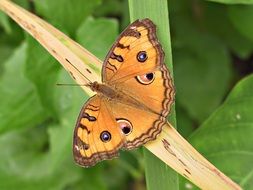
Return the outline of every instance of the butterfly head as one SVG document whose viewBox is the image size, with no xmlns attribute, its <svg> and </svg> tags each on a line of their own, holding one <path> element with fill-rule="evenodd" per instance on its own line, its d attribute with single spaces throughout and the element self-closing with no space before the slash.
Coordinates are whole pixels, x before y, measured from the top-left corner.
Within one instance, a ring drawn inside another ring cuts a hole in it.
<svg viewBox="0 0 253 190">
<path fill-rule="evenodd" d="M 97 92 L 99 88 L 99 84 L 96 80 L 95 82 L 88 83 L 86 86 L 90 88 L 92 91 Z"/>
</svg>

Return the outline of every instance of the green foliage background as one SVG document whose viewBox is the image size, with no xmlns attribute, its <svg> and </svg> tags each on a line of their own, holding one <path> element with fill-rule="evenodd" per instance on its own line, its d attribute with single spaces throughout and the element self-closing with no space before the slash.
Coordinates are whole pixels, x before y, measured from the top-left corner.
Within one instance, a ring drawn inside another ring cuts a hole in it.
<svg viewBox="0 0 253 190">
<path fill-rule="evenodd" d="M 34 40 L 5 15 L 0 11 L 0 166 L 0 189 L 105 189 L 133 189 L 140 190 L 145 189 L 144 167 L 141 151 L 121 152 L 121 158 L 103 162 L 90 169 L 84 169 L 75 165 L 72 158 L 72 135 L 76 119 L 82 105 L 88 97 L 77 87 L 58 87 L 55 83 L 73 83 L 69 76 L 54 59 Z M 176 88 L 176 103 L 178 130 L 186 138 L 208 159 L 245 189 L 253 189 L 253 74 L 253 4 L 253 0 L 218 0 L 214 2 L 197 0 L 169 0 L 170 19 L 175 82 Z M 128 2 L 124 0 L 77 0 L 73 1 L 63 0 L 52 1 L 48 0 L 40 1 L 16 0 L 15 2 L 38 15 L 69 35 L 102 60 L 117 36 L 129 23 Z M 180 178 L 180 189 L 196 189 L 189 182 Z"/>
</svg>

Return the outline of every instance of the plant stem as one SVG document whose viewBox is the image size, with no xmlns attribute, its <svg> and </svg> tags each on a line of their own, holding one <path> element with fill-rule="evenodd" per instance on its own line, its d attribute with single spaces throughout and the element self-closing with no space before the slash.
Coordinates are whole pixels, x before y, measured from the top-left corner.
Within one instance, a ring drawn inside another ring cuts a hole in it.
<svg viewBox="0 0 253 190">
<path fill-rule="evenodd" d="M 167 66 L 170 70 L 171 75 L 173 75 L 172 67 L 173 69 L 172 60 L 171 46 L 169 24 L 168 9 L 167 0 L 156 0 L 158 1 L 150 0 L 129 0 L 129 6 L 131 23 L 136 19 L 149 18 L 154 22 L 157 27 L 157 33 L 160 43 L 161 43 L 165 53 L 165 62 Z M 144 149 L 145 169 L 147 189 L 152 190 L 158 189 L 161 190 L 167 190 L 169 186 L 171 190 L 176 190 L 179 188 L 178 181 L 178 176 L 176 172 L 167 166 L 152 153 L 146 149 Z M 176 124 L 176 120 L 174 107 L 171 115 L 170 113 L 170 120 L 175 128 Z"/>
</svg>

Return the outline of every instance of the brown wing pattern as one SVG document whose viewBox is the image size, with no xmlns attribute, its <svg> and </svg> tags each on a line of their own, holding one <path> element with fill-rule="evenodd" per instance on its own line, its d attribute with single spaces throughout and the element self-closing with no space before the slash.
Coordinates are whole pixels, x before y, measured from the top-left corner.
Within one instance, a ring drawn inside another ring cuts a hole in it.
<svg viewBox="0 0 253 190">
<path fill-rule="evenodd" d="M 126 105 L 115 103 L 111 105 L 115 117 L 123 117 L 132 122 L 133 132 L 126 136 L 127 142 L 124 147 L 128 149 L 136 147 L 156 138 L 157 135 L 161 132 L 163 124 L 166 122 L 166 117 L 168 114 L 174 101 L 174 92 L 173 83 L 168 70 L 164 63 L 164 53 L 156 35 L 156 26 L 148 19 L 145 19 L 136 21 L 126 28 L 119 37 L 116 43 L 112 47 L 105 60 L 103 67 L 103 81 L 108 84 L 114 86 L 118 91 L 122 91 L 126 95 L 143 105 L 145 105 L 150 109 L 146 110 L 142 110 Z M 139 55 L 144 52 L 144 59 L 140 59 Z M 137 114 L 139 118 L 135 118 Z"/>
<path fill-rule="evenodd" d="M 174 92 L 173 83 L 168 71 L 164 63 L 164 53 L 161 46 L 156 37 L 156 27 L 149 19 L 138 20 L 131 24 L 120 36 L 108 54 L 103 65 L 102 78 L 103 83 L 116 91 L 112 96 L 116 98 L 106 98 L 103 94 L 95 95 L 85 104 L 79 116 L 74 133 L 73 152 L 75 160 L 80 166 L 91 166 L 102 160 L 116 157 L 120 148 L 130 149 L 135 148 L 151 140 L 154 140 L 161 131 L 174 99 Z"/>
<path fill-rule="evenodd" d="M 127 27 L 121 34 L 115 43 L 110 50 L 104 62 L 102 72 L 102 81 L 110 84 L 115 83 L 119 83 L 126 78 L 130 78 L 134 76 L 141 75 L 153 70 L 163 64 L 164 58 L 164 53 L 161 46 L 158 41 L 156 35 L 156 28 L 154 24 L 148 19 L 141 20 L 137 20 Z M 143 52 L 144 50 L 147 54 L 147 60 L 144 62 L 139 62 L 137 58 L 138 53 Z"/>
<path fill-rule="evenodd" d="M 105 60 L 103 67 L 103 72 L 102 76 L 104 82 L 109 84 L 122 91 L 126 94 L 134 98 L 143 104 L 148 106 L 156 113 L 166 117 L 170 111 L 171 106 L 174 101 L 174 91 L 172 78 L 170 76 L 169 72 L 164 63 L 164 53 L 156 35 L 156 27 L 151 20 L 147 19 L 139 20 L 134 22 L 126 28 L 119 37 L 116 43 L 112 47 Z M 138 60 L 138 55 L 141 51 L 146 53 L 146 59 L 143 61 Z"/>
<path fill-rule="evenodd" d="M 154 140 L 160 132 L 166 120 L 167 119 L 160 115 L 156 114 L 147 110 L 138 108 L 139 107 L 132 106 L 122 103 L 115 101 L 111 101 L 113 102 L 108 102 L 114 117 L 117 122 L 118 126 L 121 130 L 125 137 L 126 142 L 124 144 L 123 148 L 128 149 L 132 149 L 142 145 L 151 140 Z M 126 129 L 123 128 L 126 127 Z"/>
<path fill-rule="evenodd" d="M 96 164 L 99 161 L 106 159 L 110 159 L 118 156 L 118 151 L 123 145 L 125 138 L 118 127 L 115 119 L 109 111 L 103 99 L 98 95 L 94 95 L 96 96 L 91 97 L 88 101 L 83 107 L 78 118 L 74 132 L 73 149 L 73 153 L 75 161 L 80 165 L 85 167 L 89 167 Z"/>
<path fill-rule="evenodd" d="M 121 90 L 126 94 L 131 97 L 135 99 L 139 102 L 147 106 L 156 113 L 161 116 L 166 117 L 170 111 L 172 105 L 174 101 L 174 90 L 172 81 L 170 77 L 167 69 L 165 65 L 164 65 L 160 67 L 160 70 L 154 70 L 153 72 L 136 77 L 131 78 L 126 80 L 119 85 L 117 86 L 118 90 Z M 150 75 L 151 74 L 153 75 L 153 79 L 149 81 L 146 77 L 146 75 Z M 144 84 L 146 79 L 147 80 L 148 84 Z"/>
</svg>

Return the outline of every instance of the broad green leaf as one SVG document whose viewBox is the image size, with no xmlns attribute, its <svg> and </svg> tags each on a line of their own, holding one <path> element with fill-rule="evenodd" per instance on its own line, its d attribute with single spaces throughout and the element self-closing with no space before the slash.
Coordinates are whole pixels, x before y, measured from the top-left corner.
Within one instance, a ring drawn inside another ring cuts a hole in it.
<svg viewBox="0 0 253 190">
<path fill-rule="evenodd" d="M 60 126 L 51 127 L 49 128 L 50 144 L 50 151 L 49 156 L 52 168 L 52 172 L 55 171 L 62 170 L 62 165 L 68 168 L 68 172 L 75 172 L 73 173 L 78 174 L 76 182 L 81 186 L 83 184 L 87 184 L 87 187 L 94 188 L 105 189 L 106 185 L 103 184 L 99 175 L 95 175 L 95 171 L 102 173 L 100 168 L 89 173 L 94 175 L 92 179 L 85 177 L 88 173 L 84 171 L 82 171 L 83 169 L 77 166 L 74 162 L 72 155 L 72 149 L 73 133 L 76 121 L 83 104 L 88 98 L 83 91 L 79 87 L 63 86 L 59 86 L 56 90 L 54 101 L 56 105 L 60 120 Z M 67 83 L 72 83 L 72 80 L 69 75 L 66 71 L 62 70 L 59 76 L 58 81 L 64 81 Z"/>
<path fill-rule="evenodd" d="M 50 142 L 51 150 L 51 154 L 53 154 L 52 161 L 52 167 L 60 167 L 62 163 L 62 158 L 67 157 L 72 158 L 72 143 L 73 133 L 76 121 L 83 104 L 87 98 L 87 97 L 80 87 L 76 86 L 56 86 L 56 91 L 53 97 L 54 102 L 57 109 L 57 113 L 59 114 L 60 124 L 59 126 L 49 128 Z M 56 81 L 63 81 L 67 83 L 73 83 L 72 80 L 67 72 L 63 70 L 61 70 L 59 77 Z"/>
<path fill-rule="evenodd" d="M 95 12 L 94 13 L 96 17 L 105 17 L 107 15 L 121 16 L 123 10 L 122 7 L 124 2 L 117 0 L 109 0 L 105 1 L 101 1 L 103 2 L 97 7 Z"/>
<path fill-rule="evenodd" d="M 11 31 L 11 27 L 7 16 L 2 12 L 0 12 L 0 24 L 4 29 L 6 33 L 10 33 Z"/>
<path fill-rule="evenodd" d="M 14 189 L 18 187 L 20 189 L 34 189 L 35 185 L 37 189 L 63 189 L 67 184 L 72 183 L 77 180 L 77 175 L 67 169 L 66 163 L 61 171 L 55 169 L 52 174 L 51 169 L 53 165 L 49 156 L 47 156 L 47 140 L 46 125 L 42 125 L 28 130 L 21 130 L 4 134 L 0 136 L 0 146 L 2 150 L 0 154 L 2 159 L 0 165 L 0 189 Z M 59 175 L 61 176 L 59 179 Z M 71 174 L 71 178 L 69 177 Z"/>
<path fill-rule="evenodd" d="M 40 96 L 41 101 L 44 107 L 51 113 L 52 117 L 57 118 L 56 108 L 54 105 L 53 98 L 56 87 L 56 79 L 58 76 L 60 66 L 56 60 L 39 45 L 35 40 L 28 36 L 28 57 L 26 67 L 26 73 L 29 78 L 35 85 L 37 89 Z M 117 25 L 115 21 L 106 19 L 92 20 L 88 19 L 80 28 L 78 31 L 78 38 L 85 46 L 87 48 L 94 51 L 95 54 L 100 54 L 100 57 L 104 57 L 109 48 L 113 42 L 116 36 L 117 32 Z M 105 35 L 100 35 L 102 29 Z M 59 81 L 59 83 L 66 83 L 63 81 Z M 72 84 L 75 81 L 71 81 Z"/>
<path fill-rule="evenodd" d="M 7 45 L 9 44 L 0 43 L 0 60 L 2 60 L 2 62 L 0 64 L 0 81 L 2 76 L 2 75 L 4 71 L 4 66 L 5 62 L 13 52 L 14 47 Z"/>
<path fill-rule="evenodd" d="M 186 138 L 194 131 L 197 126 L 197 125 L 193 119 L 192 119 L 184 108 L 184 107 L 180 105 L 179 101 L 177 101 L 176 111 L 177 115 L 177 124 L 178 128 L 177 129 L 181 135 L 185 138 Z"/>
<path fill-rule="evenodd" d="M 229 54 L 225 47 L 216 37 L 199 31 L 193 26 L 193 22 L 185 16 L 175 16 L 171 23 L 174 30 L 173 46 L 175 71 L 175 80 L 177 92 L 177 99 L 191 117 L 199 122 L 203 121 L 219 105 L 228 89 L 232 73 Z M 187 31 L 187 35 L 185 35 L 185 31 Z"/>
<path fill-rule="evenodd" d="M 16 50 L 8 61 L 4 65 L 4 72 L 0 80 L 0 97 L 1 101 L 0 112 L 0 133 L 11 130 L 21 128 L 27 128 L 35 125 L 39 123 L 46 118 L 47 115 L 44 110 L 40 103 L 39 99 L 34 87 L 30 81 L 23 74 L 24 70 L 24 66 L 26 57 L 26 44 L 23 44 Z"/>
<path fill-rule="evenodd" d="M 252 23 L 253 17 L 253 5 L 249 6 L 237 5 L 239 6 L 232 6 L 228 8 L 229 17 L 234 25 L 240 33 L 246 37 L 253 42 L 253 34 L 252 36 L 253 30 L 253 21 Z"/>
<path fill-rule="evenodd" d="M 253 49 L 253 41 L 247 40 L 249 39 L 242 34 L 241 34 L 234 25 L 229 17 L 228 11 L 227 10 L 231 8 L 229 7 L 221 4 L 209 3 L 204 3 L 203 8 L 204 6 L 205 12 L 204 16 L 205 20 L 202 23 L 208 28 L 209 32 L 211 32 L 215 35 L 236 55 L 242 59 L 248 58 L 251 54 Z"/>
<path fill-rule="evenodd" d="M 0 63 L 1 66 L 0 67 L 4 66 L 5 62 L 13 52 L 14 48 L 13 47 L 8 45 L 9 44 L 0 44 L 0 60 L 4 62 Z"/>
<path fill-rule="evenodd" d="M 32 37 L 28 36 L 27 37 L 27 41 L 28 45 L 27 52 L 27 61 L 25 67 L 25 73 L 28 78 L 33 82 L 36 88 L 40 98 L 40 100 L 43 105 L 55 120 L 57 118 L 57 114 L 55 110 L 53 99 L 54 94 L 56 86 L 56 79 L 57 79 L 60 67 L 59 63 L 41 46 Z"/>
<path fill-rule="evenodd" d="M 102 1 L 102 4 L 101 4 L 97 7 L 95 13 L 94 11 L 94 16 L 97 17 L 107 17 L 120 18 L 120 29 L 123 30 L 124 30 L 129 23 L 129 16 L 128 1 L 110 0 L 105 0 L 107 1 Z"/>
<path fill-rule="evenodd" d="M 31 9 L 31 4 L 34 3 L 26 0 L 14 0 L 12 1 L 19 5 L 28 10 L 29 10 L 30 7 Z"/>
<path fill-rule="evenodd" d="M 238 83 L 229 95 L 226 100 L 196 132 L 191 136 L 190 141 L 193 145 L 201 153 L 212 163 L 222 171 L 229 176 L 243 187 L 243 189 L 253 189 L 253 167 L 252 163 L 253 157 L 253 119 L 252 115 L 253 111 L 253 75 L 250 75 Z"/>
<path fill-rule="evenodd" d="M 103 61 L 110 48 L 116 39 L 118 32 L 118 24 L 116 20 L 103 18 L 95 19 L 91 18 L 87 18 L 82 24 L 79 28 L 77 32 L 77 40 L 81 45 L 85 47 L 91 52 L 95 55 Z"/>
<path fill-rule="evenodd" d="M 34 189 L 34 185 L 38 189 L 63 189 L 67 187 L 75 186 L 79 183 L 79 186 L 99 189 L 106 189 L 106 185 L 100 175 L 95 174 L 103 172 L 101 167 L 89 172 L 88 170 L 85 171 L 81 168 L 75 165 L 72 156 L 72 138 L 75 121 L 81 106 L 81 103 L 85 98 L 81 89 L 77 87 L 73 89 L 59 87 L 56 92 L 55 101 L 59 107 L 59 114 L 61 119 L 58 124 L 50 120 L 31 129 L 7 133 L 0 136 L 0 147 L 3 151 L 0 152 L 0 156 L 2 157 L 0 165 L 0 189 L 14 189 L 15 187 L 19 187 L 19 189 Z M 66 72 L 62 70 L 59 80 L 72 81 Z M 90 178 L 92 174 L 94 176 Z"/>
<path fill-rule="evenodd" d="M 253 4 L 253 0 L 208 0 L 208 1 L 220 3 L 227 4 Z"/>
<path fill-rule="evenodd" d="M 31 85 L 32 91 L 23 98 L 21 103 L 17 104 L 14 108 L 7 110 L 6 115 L 23 108 L 25 104 L 29 109 L 24 111 L 13 120 L 13 116 L 10 125 L 21 122 L 18 130 L 12 131 L 5 131 L 0 137 L 0 148 L 5 151 L 1 151 L 0 156 L 2 157 L 0 165 L 0 189 L 35 189 L 71 189 L 124 189 L 128 188 L 130 176 L 127 169 L 122 166 L 120 161 L 116 160 L 101 163 L 91 169 L 84 169 L 75 165 L 72 156 L 72 140 L 76 119 L 83 104 L 87 98 L 83 92 L 79 87 L 55 86 L 56 82 L 63 83 L 75 83 L 63 69 L 59 69 L 57 62 L 31 38 L 26 38 L 28 46 L 25 47 L 13 61 L 15 64 L 10 74 L 6 66 L 3 78 L 4 79 L 13 72 L 15 77 L 13 83 L 21 84 L 22 79 L 19 75 L 26 79 L 25 87 L 21 88 L 11 85 L 9 85 L 17 90 L 8 98 L 19 99 Z M 94 38 L 93 44 L 90 40 L 90 46 L 96 44 L 101 47 L 104 46 L 102 56 L 108 51 L 109 47 L 116 37 L 118 27 L 116 22 L 112 20 L 102 19 L 102 23 L 98 18 L 89 29 L 90 33 L 95 33 L 91 28 L 103 25 L 105 21 L 108 25 L 103 26 L 110 32 L 103 38 Z M 33 123 L 28 125 L 21 120 L 26 117 L 32 117 Z M 39 120 L 35 115 L 38 108 L 44 110 L 39 115 L 44 118 Z M 142 185 L 143 175 L 137 174 Z M 134 157 L 133 167 L 139 166 Z M 36 94 L 36 103 L 31 96 L 32 93 Z M 16 25 L 12 36 L 16 39 Z M 9 101 L 0 105 L 10 106 Z M 22 61 L 22 69 L 17 66 Z M 132 155 L 126 152 L 123 156 L 125 160 L 125 155 Z M 82 17 L 84 13 L 79 12 L 79 16 Z M 63 10 L 65 5 L 59 4 Z M 68 30 L 65 25 L 61 25 L 66 30 Z M 0 121 L 0 127 L 5 126 Z M 126 161 L 129 161 L 128 156 L 126 156 Z M 42 13 L 38 15 L 45 17 Z M 88 33 L 84 38 L 89 37 Z M 110 37 L 111 42 L 107 41 Z M 4 47 L 5 44 L 0 40 Z M 109 176 L 115 176 L 113 179 Z"/>
<path fill-rule="evenodd" d="M 65 0 L 56 0 L 58 1 L 46 0 L 43 1 L 39 0 L 34 0 L 35 4 L 38 11 L 42 14 L 48 19 L 57 25 L 60 29 L 64 29 L 69 32 L 72 36 L 74 35 L 76 30 L 85 18 L 92 13 L 95 9 L 101 2 L 101 0 L 92 0 L 94 1 L 86 0 L 77 0 L 73 1 Z"/>
<path fill-rule="evenodd" d="M 15 24 L 10 24 L 11 29 L 10 32 L 6 33 L 2 32 L 0 34 L 0 43 L 5 46 L 12 46 L 10 47 L 15 48 L 21 44 L 24 40 L 24 32 L 20 27 Z"/>
</svg>

